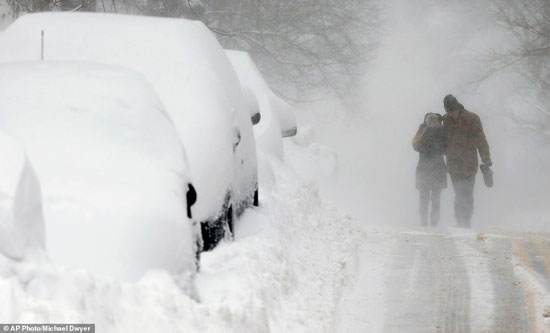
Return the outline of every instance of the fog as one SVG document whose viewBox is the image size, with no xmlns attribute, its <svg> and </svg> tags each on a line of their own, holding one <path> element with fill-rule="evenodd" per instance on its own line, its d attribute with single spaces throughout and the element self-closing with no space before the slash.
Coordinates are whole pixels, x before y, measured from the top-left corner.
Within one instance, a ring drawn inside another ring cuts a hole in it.
<svg viewBox="0 0 550 333">
<path fill-rule="evenodd" d="M 419 227 L 418 204 L 418 193 L 415 187 L 415 169 L 419 154 L 412 150 L 411 140 L 427 112 L 444 113 L 442 99 L 448 93 L 454 94 L 467 109 L 478 114 L 481 118 L 491 150 L 495 183 L 493 188 L 486 188 L 479 172 L 476 179 L 474 216 L 471 222 L 475 230 L 487 230 L 496 227 L 506 230 L 547 231 L 550 220 L 549 195 L 550 176 L 547 171 L 550 164 L 548 149 L 534 138 L 518 130 L 505 114 L 523 109 L 526 98 L 518 93 L 525 85 L 520 75 L 511 70 L 504 70 L 483 79 L 490 65 L 486 57 L 493 50 L 501 49 L 509 44 L 510 37 L 497 23 L 491 12 L 490 3 L 451 1 L 442 2 L 426 0 L 418 1 L 394 0 L 386 2 L 381 12 L 383 24 L 380 28 L 380 43 L 375 59 L 367 64 L 367 74 L 362 85 L 363 107 L 351 113 L 339 113 L 317 106 L 308 116 L 302 115 L 302 122 L 313 122 L 317 130 L 317 139 L 335 150 L 339 159 L 339 169 L 335 177 L 325 179 L 322 195 L 338 204 L 341 209 L 368 225 L 380 227 L 386 226 Z M 442 193 L 441 226 L 455 226 L 453 214 L 454 190 L 449 178 L 447 187 Z"/>
</svg>

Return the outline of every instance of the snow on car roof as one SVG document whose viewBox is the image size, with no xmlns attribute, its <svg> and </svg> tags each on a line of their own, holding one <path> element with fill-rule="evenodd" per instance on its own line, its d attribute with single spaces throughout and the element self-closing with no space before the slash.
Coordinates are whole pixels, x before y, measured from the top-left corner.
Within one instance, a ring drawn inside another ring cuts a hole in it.
<svg viewBox="0 0 550 333">
<path fill-rule="evenodd" d="M 163 106 L 145 78 L 133 71 L 101 65 L 74 63 L 21 63 L 0 66 L 0 128 L 20 140 L 24 145 L 41 183 L 44 198 L 48 253 L 54 262 L 125 278 L 135 278 L 152 268 L 161 268 L 174 272 L 194 266 L 194 258 L 192 233 L 186 214 L 184 191 L 188 175 L 183 148 L 173 125 L 163 113 Z"/>
</svg>

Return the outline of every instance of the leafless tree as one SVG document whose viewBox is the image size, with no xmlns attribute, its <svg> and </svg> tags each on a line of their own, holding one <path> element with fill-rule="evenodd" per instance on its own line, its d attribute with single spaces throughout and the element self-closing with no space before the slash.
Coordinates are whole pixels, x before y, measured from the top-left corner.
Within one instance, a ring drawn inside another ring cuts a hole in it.
<svg viewBox="0 0 550 333">
<path fill-rule="evenodd" d="M 7 0 L 7 3 L 10 7 L 12 17 L 18 17 L 23 13 L 27 13 L 49 11 L 95 11 L 96 5 L 96 0 Z"/>
<path fill-rule="evenodd" d="M 203 21 L 217 36 L 223 47 L 249 52 L 256 63 L 274 89 L 286 97 L 296 100 L 309 100 L 329 96 L 336 97 L 345 102 L 352 101 L 365 64 L 372 56 L 373 44 L 372 31 L 376 24 L 377 12 L 374 0 L 303 0 L 297 1 L 275 0 L 8 0 L 17 16 L 21 12 L 31 12 L 55 10 L 69 10 L 114 12 L 153 16 L 190 18 Z"/>
<path fill-rule="evenodd" d="M 222 45 L 227 48 L 243 50 L 249 52 L 272 86 L 285 96 L 298 100 L 328 94 L 338 97 L 343 101 L 349 100 L 357 86 L 357 80 L 361 77 L 363 65 L 371 58 L 374 45 L 371 33 L 376 24 L 376 7 L 371 0 L 344 0 L 338 1 L 316 0 L 287 1 L 275 0 L 238 0 L 232 1 L 204 0 L 205 11 L 199 16 L 201 20 L 217 34 Z"/>
<path fill-rule="evenodd" d="M 514 45 L 507 52 L 501 52 L 493 59 L 497 70 L 513 66 L 529 83 L 529 87 L 526 91 L 527 97 L 524 104 L 525 110 L 519 114 L 512 115 L 511 118 L 521 127 L 542 137 L 546 142 L 550 142 L 550 0 L 495 0 L 494 2 L 499 21 L 514 35 Z"/>
</svg>

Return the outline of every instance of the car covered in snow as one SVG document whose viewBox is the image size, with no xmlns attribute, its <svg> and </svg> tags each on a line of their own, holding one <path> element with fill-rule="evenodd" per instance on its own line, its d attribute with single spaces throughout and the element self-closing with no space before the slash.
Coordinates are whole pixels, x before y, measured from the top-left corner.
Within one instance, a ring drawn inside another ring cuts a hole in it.
<svg viewBox="0 0 550 333">
<path fill-rule="evenodd" d="M 258 148 L 259 149 L 273 154 L 281 159 L 283 158 L 283 148 L 282 137 L 287 137 L 296 135 L 297 131 L 297 125 L 293 107 L 273 92 L 252 60 L 247 52 L 231 50 L 225 50 L 239 78 L 244 90 L 252 90 L 256 97 L 258 102 L 261 116 L 258 124 L 254 126 L 254 131 Z"/>
<path fill-rule="evenodd" d="M 45 60 L 66 61 L 91 61 L 130 68 L 146 76 L 152 84 L 173 121 L 186 151 L 190 167 L 193 173 L 193 183 L 199 195 L 194 210 L 194 217 L 201 222 L 205 250 L 212 248 L 232 227 L 233 222 L 246 208 L 258 203 L 257 165 L 255 140 L 252 128 L 250 110 L 236 75 L 222 48 L 208 28 L 202 22 L 179 19 L 143 17 L 124 15 L 85 13 L 41 13 L 22 16 L 9 26 L 0 36 L 0 62 L 25 61 L 39 60 L 43 53 Z"/>
<path fill-rule="evenodd" d="M 73 268 L 82 268 L 95 273 L 132 281 L 152 270 L 160 269 L 182 276 L 182 280 L 191 281 L 196 271 L 196 256 L 200 234 L 199 224 L 192 221 L 187 200 L 190 190 L 190 172 L 179 136 L 163 105 L 150 84 L 142 75 L 123 68 L 85 63 L 47 63 L 0 64 L 0 130 L 18 139 L 23 144 L 40 182 L 43 196 L 47 255 L 54 263 Z"/>
</svg>

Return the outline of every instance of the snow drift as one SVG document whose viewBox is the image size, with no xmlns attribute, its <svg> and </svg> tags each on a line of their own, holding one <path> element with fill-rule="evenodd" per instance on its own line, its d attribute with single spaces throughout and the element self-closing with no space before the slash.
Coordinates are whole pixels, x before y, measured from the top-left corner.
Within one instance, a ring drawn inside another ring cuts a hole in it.
<svg viewBox="0 0 550 333">
<path fill-rule="evenodd" d="M 34 261 L 14 262 L 0 256 L 0 309 L 6 322 L 94 322 L 98 331 L 119 332 L 166 332 L 170 331 L 213 332 L 305 332 L 334 331 L 335 312 L 343 287 L 351 283 L 357 264 L 357 251 L 363 235 L 357 222 L 341 216 L 334 207 L 320 200 L 315 183 L 303 181 L 293 169 L 297 166 L 320 160 L 321 156 L 302 156 L 297 153 L 287 158 L 286 164 L 274 160 L 261 162 L 273 169 L 274 183 L 273 187 L 261 185 L 262 207 L 247 210 L 235 228 L 235 242 L 223 242 L 215 249 L 202 255 L 201 270 L 197 275 L 197 289 L 200 301 L 193 300 L 178 287 L 178 279 L 163 272 L 151 272 L 135 283 L 111 279 L 84 271 L 63 269 L 46 262 Z M 289 141 L 286 150 L 299 152 L 303 150 Z"/>
</svg>

